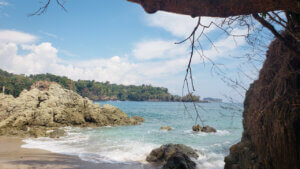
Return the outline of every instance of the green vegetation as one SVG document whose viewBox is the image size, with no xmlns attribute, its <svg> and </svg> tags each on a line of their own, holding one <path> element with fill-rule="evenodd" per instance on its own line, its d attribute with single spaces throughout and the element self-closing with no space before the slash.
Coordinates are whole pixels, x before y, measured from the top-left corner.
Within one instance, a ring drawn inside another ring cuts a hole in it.
<svg viewBox="0 0 300 169">
<path fill-rule="evenodd" d="M 199 96 L 189 95 L 182 97 L 175 95 L 170 94 L 167 88 L 159 87 L 154 87 L 150 85 L 139 85 L 141 86 L 129 85 L 130 86 L 113 84 L 109 82 L 98 82 L 87 80 L 82 80 L 74 81 L 64 76 L 58 76 L 50 74 L 42 74 L 26 76 L 27 75 L 18 75 L 6 72 L 0 69 L 0 87 L 5 86 L 5 93 L 10 94 L 16 97 L 20 94 L 23 89 L 29 89 L 32 84 L 37 81 L 49 81 L 56 82 L 65 88 L 72 90 L 84 97 L 87 97 L 92 100 L 102 101 L 107 100 L 119 100 L 126 101 L 124 100 L 135 101 L 185 101 L 183 102 L 197 101 L 201 100 Z"/>
</svg>

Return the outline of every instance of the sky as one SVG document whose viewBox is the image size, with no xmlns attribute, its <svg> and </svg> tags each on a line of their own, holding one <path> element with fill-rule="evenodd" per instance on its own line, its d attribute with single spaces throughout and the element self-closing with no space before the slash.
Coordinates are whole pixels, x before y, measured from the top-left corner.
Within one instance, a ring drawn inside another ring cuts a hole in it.
<svg viewBox="0 0 300 169">
<path fill-rule="evenodd" d="M 56 3 L 52 2 L 46 12 L 39 16 L 27 16 L 40 8 L 42 0 L 0 0 L 0 68 L 9 72 L 28 75 L 30 74 L 49 73 L 66 76 L 74 80 L 93 80 L 102 82 L 109 81 L 116 84 L 135 85 L 147 84 L 168 88 L 171 93 L 181 95 L 183 82 L 187 65 L 189 60 L 190 46 L 188 42 L 181 44 L 174 44 L 184 39 L 190 34 L 198 20 L 189 16 L 160 12 L 153 14 L 146 14 L 141 6 L 122 0 L 91 0 L 87 1 L 79 0 L 66 0 L 65 7 L 67 12 L 63 10 Z M 214 47 L 205 37 L 199 39 L 203 47 L 203 51 L 207 57 L 215 63 L 221 64 L 222 71 L 226 72 L 226 76 L 234 79 L 239 77 L 238 73 L 241 63 L 237 58 L 242 56 L 247 52 L 246 41 L 243 37 L 237 38 L 227 37 L 214 26 L 205 31 L 214 43 Z M 231 97 L 240 102 L 244 100 L 244 91 L 235 92 L 233 88 L 224 83 L 218 75 L 212 71 L 214 67 L 208 62 L 195 55 L 192 61 L 193 76 L 196 90 L 195 94 L 205 97 L 215 97 L 222 98 Z M 218 22 L 217 18 L 202 18 L 200 23 L 208 25 L 212 21 Z M 244 29 L 238 28 L 234 31 L 238 34 L 245 33 Z M 244 85 L 248 88 L 250 81 L 244 79 Z M 252 73 L 251 69 L 245 70 Z"/>
</svg>

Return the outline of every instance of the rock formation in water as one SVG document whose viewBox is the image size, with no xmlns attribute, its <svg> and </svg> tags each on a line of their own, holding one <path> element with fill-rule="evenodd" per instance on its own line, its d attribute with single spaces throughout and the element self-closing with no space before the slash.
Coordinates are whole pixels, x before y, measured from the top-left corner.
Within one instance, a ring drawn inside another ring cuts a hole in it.
<svg viewBox="0 0 300 169">
<path fill-rule="evenodd" d="M 162 126 L 161 125 L 160 130 L 164 130 L 169 131 L 173 129 L 169 126 Z"/>
<path fill-rule="evenodd" d="M 205 126 L 203 127 L 198 124 L 199 125 L 194 125 L 192 128 L 193 131 L 198 132 L 206 132 L 207 133 L 216 132 L 216 128 L 215 130 L 214 128 L 209 126 Z"/>
<path fill-rule="evenodd" d="M 155 149 L 151 151 L 151 153 L 147 156 L 146 161 L 153 163 L 164 163 L 175 154 L 178 153 L 182 153 L 190 157 L 197 159 L 198 157 L 198 155 L 195 150 L 190 147 L 186 146 L 182 144 L 165 144 L 160 147 Z"/>
<path fill-rule="evenodd" d="M 248 168 L 255 169 L 300 169 L 300 96 L 300 75 L 300 57 L 299 53 L 293 52 L 288 49 L 277 39 L 271 43 L 268 51 L 266 60 L 260 72 L 259 77 L 250 87 L 246 94 L 244 105 L 243 122 L 244 130 L 242 138 L 240 142 L 230 148 L 230 155 L 225 158 L 225 169 L 244 169 Z M 299 52 L 299 44 L 292 42 L 298 45 Z M 288 36 L 284 34 L 283 36 Z"/>
<path fill-rule="evenodd" d="M 189 158 L 186 154 L 179 152 L 178 152 L 174 154 L 167 160 L 167 162 L 163 165 L 162 169 L 195 169 L 196 167 L 196 163 Z"/>
<path fill-rule="evenodd" d="M 55 129 L 53 132 L 59 132 L 55 130 L 59 127 L 69 126 L 92 127 L 112 125 L 135 125 L 144 120 L 140 117 L 131 118 L 125 113 L 116 107 L 111 105 L 105 104 L 101 108 L 99 104 L 93 104 L 91 100 L 82 97 L 73 91 L 65 89 L 56 83 L 52 82 L 37 82 L 32 86 L 30 91 L 24 90 L 17 99 L 9 95 L 0 94 L 0 135 L 29 135 L 37 137 L 42 136 L 51 136 L 51 132 L 46 131 L 50 129 Z M 54 133 L 51 137 L 56 137 Z"/>
</svg>

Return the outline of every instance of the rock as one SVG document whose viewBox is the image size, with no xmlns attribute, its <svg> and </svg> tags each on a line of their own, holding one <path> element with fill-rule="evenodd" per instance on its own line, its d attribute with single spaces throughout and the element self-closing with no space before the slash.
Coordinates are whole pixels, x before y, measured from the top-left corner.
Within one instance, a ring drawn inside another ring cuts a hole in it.
<svg viewBox="0 0 300 169">
<path fill-rule="evenodd" d="M 178 152 L 174 154 L 167 160 L 166 164 L 163 165 L 162 169 L 195 169 L 196 167 L 196 163 L 191 160 L 186 154 L 179 152 Z"/>
<path fill-rule="evenodd" d="M 266 59 L 260 72 L 259 77 L 250 87 L 246 93 L 244 104 L 243 121 L 243 125 L 244 129 L 241 141 L 230 148 L 230 153 L 225 159 L 225 169 L 249 168 L 254 169 L 300 169 L 300 113 L 299 85 L 300 73 L 300 57 L 299 53 L 294 52 L 285 46 L 283 42 L 277 38 L 270 45 L 266 55 Z M 293 40 L 288 32 L 282 32 L 281 36 L 292 44 L 296 45 L 299 51 L 299 42 Z"/>
<path fill-rule="evenodd" d="M 190 147 L 186 146 L 182 144 L 165 144 L 160 147 L 155 149 L 151 151 L 151 153 L 147 156 L 146 161 L 150 162 L 159 163 L 164 163 L 175 154 L 178 153 L 182 153 L 190 157 L 197 159 L 198 157 L 198 155 L 195 150 Z"/>
<path fill-rule="evenodd" d="M 139 116 L 133 116 L 132 119 L 136 120 L 138 122 L 145 122 L 144 118 L 143 118 Z"/>
<path fill-rule="evenodd" d="M 60 127 L 68 126 L 91 127 L 111 125 L 133 125 L 140 124 L 142 118 L 140 117 L 131 118 L 124 112 L 118 108 L 107 104 L 100 107 L 100 104 L 95 104 L 90 100 L 82 97 L 73 91 L 62 88 L 60 85 L 54 82 L 45 82 L 41 81 L 32 85 L 31 90 L 27 91 L 27 90 L 22 91 L 18 98 L 15 98 L 9 95 L 0 95 L 0 135 L 25 135 L 37 137 L 44 136 L 49 136 L 46 132 L 49 128 L 54 129 Z M 30 131 L 23 130 L 25 126 L 28 127 L 32 127 Z M 13 131 L 11 132 L 5 132 L 7 131 Z"/>
<path fill-rule="evenodd" d="M 198 124 L 199 125 L 194 125 L 192 128 L 193 131 L 199 132 L 199 131 L 208 133 L 212 132 L 216 132 L 216 128 L 215 130 L 214 128 L 209 126 L 205 126 L 203 127 Z"/>
<path fill-rule="evenodd" d="M 194 125 L 192 128 L 192 130 L 197 132 L 201 131 L 202 127 L 198 124 L 199 125 Z"/>
<path fill-rule="evenodd" d="M 201 130 L 201 132 L 205 132 L 208 133 L 212 132 L 216 132 L 216 129 L 213 128 L 209 126 L 204 126 Z"/>
<path fill-rule="evenodd" d="M 47 131 L 47 129 L 43 127 L 31 127 L 29 131 L 29 136 L 32 136 L 36 138 L 41 137 L 46 137 L 48 136 Z"/>
<path fill-rule="evenodd" d="M 163 126 L 159 128 L 161 129 L 159 130 L 165 130 L 169 131 L 173 129 L 169 126 Z"/>
<path fill-rule="evenodd" d="M 57 130 L 53 130 L 52 133 L 51 131 L 49 137 L 52 138 L 58 138 L 63 136 L 67 133 L 63 130 L 61 129 L 55 129 Z"/>
</svg>

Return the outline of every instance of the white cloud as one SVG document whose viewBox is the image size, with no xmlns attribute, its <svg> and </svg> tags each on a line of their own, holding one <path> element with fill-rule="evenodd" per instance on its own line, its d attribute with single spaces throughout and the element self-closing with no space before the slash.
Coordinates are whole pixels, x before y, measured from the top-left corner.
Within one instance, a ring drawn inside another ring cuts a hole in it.
<svg viewBox="0 0 300 169">
<path fill-rule="evenodd" d="M 225 38 L 219 39 L 218 41 L 214 42 L 213 41 L 214 46 L 212 46 L 208 49 L 203 50 L 203 54 L 207 57 L 212 60 L 215 60 L 222 57 L 226 57 L 231 53 L 232 53 L 237 49 L 242 46 L 246 44 L 245 37 L 236 37 L 228 36 Z M 241 33 L 245 31 L 246 30 L 237 30 L 234 32 L 239 33 Z"/>
<path fill-rule="evenodd" d="M 0 0 L 0 6 L 5 6 L 9 5 L 9 3 L 3 0 Z"/>
<path fill-rule="evenodd" d="M 174 41 L 156 40 L 143 41 L 137 44 L 132 51 L 132 57 L 128 56 L 123 57 L 115 56 L 108 58 L 103 58 L 88 60 L 73 61 L 61 59 L 58 55 L 65 52 L 56 48 L 50 42 L 35 43 L 36 36 L 21 32 L 5 30 L 9 33 L 14 35 L 21 35 L 21 37 L 10 38 L 1 31 L 0 34 L 5 35 L 0 37 L 0 68 L 13 73 L 30 74 L 49 73 L 66 76 L 74 80 L 80 79 L 85 80 L 108 81 L 119 84 L 149 84 L 168 87 L 172 92 L 180 93 L 182 83 L 184 76 L 184 72 L 189 60 L 189 47 L 185 44 L 175 45 Z M 237 46 L 231 38 L 224 38 L 214 43 L 219 48 L 219 53 L 212 48 L 205 50 L 205 54 L 212 59 L 216 59 L 225 56 L 236 48 L 244 44 L 244 39 L 237 39 Z M 200 59 L 193 61 L 193 65 L 200 63 Z"/>
<path fill-rule="evenodd" d="M 174 35 L 180 37 L 184 37 L 188 35 L 193 29 L 195 26 L 197 22 L 197 19 L 190 17 L 190 16 L 175 14 L 164 12 L 157 12 L 157 13 L 149 15 L 146 16 L 146 20 L 149 25 L 152 26 L 160 27 L 170 32 Z"/>
<path fill-rule="evenodd" d="M 57 51 L 50 43 L 42 43 L 39 45 L 21 45 L 21 47 L 15 43 L 0 43 L 0 58 L 3 62 L 0 63 L 1 68 L 3 68 L 12 72 L 19 73 L 31 74 L 36 73 L 45 73 L 49 71 L 51 71 L 52 66 L 56 64 L 59 59 L 58 59 L 56 55 Z M 20 55 L 18 53 L 20 48 L 23 50 L 30 51 L 28 54 Z"/>
<path fill-rule="evenodd" d="M 150 41 L 145 41 L 138 43 L 135 45 L 135 49 L 133 51 L 133 56 L 138 59 L 141 60 L 146 60 L 155 59 L 153 58 L 161 59 L 172 58 L 184 55 L 188 54 L 187 53 L 187 47 L 184 45 L 180 45 L 173 43 L 176 41 L 153 40 L 148 40 Z"/>
<path fill-rule="evenodd" d="M 131 60 L 135 58 L 114 56 L 109 58 L 105 58 L 89 60 L 73 61 L 64 60 L 58 57 L 59 50 L 54 47 L 49 42 L 45 42 L 37 44 L 33 43 L 27 43 L 27 40 L 23 40 L 24 43 L 18 43 L 21 42 L 10 38 L 11 42 L 5 42 L 9 40 L 8 38 L 4 41 L 0 41 L 0 68 L 13 73 L 29 74 L 50 73 L 58 75 L 63 75 L 75 80 L 81 79 L 85 80 L 108 81 L 120 84 L 136 84 L 151 83 L 158 82 L 154 84 L 159 85 L 158 80 L 159 79 L 179 73 L 184 70 L 188 60 L 186 57 L 186 48 L 173 44 L 173 42 L 161 41 L 141 42 L 134 51 L 139 51 L 143 53 L 143 49 L 149 50 L 140 46 L 151 44 L 152 47 L 159 48 L 163 45 L 165 45 L 164 50 L 159 52 L 155 55 L 144 56 L 137 55 L 136 57 L 141 61 Z M 157 60 L 146 60 L 151 58 L 157 58 Z M 167 59 L 160 59 L 165 55 Z M 151 48 L 155 51 L 158 49 Z M 33 37 L 35 36 L 27 34 Z M 155 43 L 161 44 L 159 45 L 155 44 Z M 179 49 L 175 49 L 178 46 Z"/>
<path fill-rule="evenodd" d="M 51 43 L 45 42 L 38 45 L 33 44 L 19 45 L 15 43 L 9 42 L 11 43 L 0 43 L 0 68 L 1 68 L 10 72 L 17 73 L 27 74 L 52 73 L 58 75 L 63 75 L 75 80 L 82 79 L 94 80 L 101 81 L 110 81 L 115 83 L 132 84 L 137 83 L 138 78 L 134 74 L 134 69 L 135 65 L 131 63 L 125 58 L 121 58 L 117 56 L 112 57 L 108 59 L 99 59 L 84 61 L 69 62 L 61 59 L 57 56 L 58 50 L 53 47 Z M 26 51 L 28 54 L 19 54 L 20 50 Z"/>
<path fill-rule="evenodd" d="M 21 31 L 5 30 L 0 30 L 0 42 L 6 42 L 19 43 L 17 44 L 24 43 L 30 43 L 34 42 L 37 38 L 36 36 L 26 33 L 20 32 Z"/>
<path fill-rule="evenodd" d="M 175 36 L 183 38 L 189 36 L 197 24 L 198 18 L 193 18 L 189 16 L 185 15 L 176 14 L 164 12 L 159 12 L 150 15 L 146 15 L 146 20 L 147 24 L 151 26 L 160 27 L 171 33 Z M 208 26 L 213 20 L 216 24 L 220 22 L 220 19 L 216 18 L 206 17 L 201 17 L 201 24 Z M 206 29 L 206 33 L 215 29 L 216 28 L 213 24 L 211 27 Z"/>
</svg>

